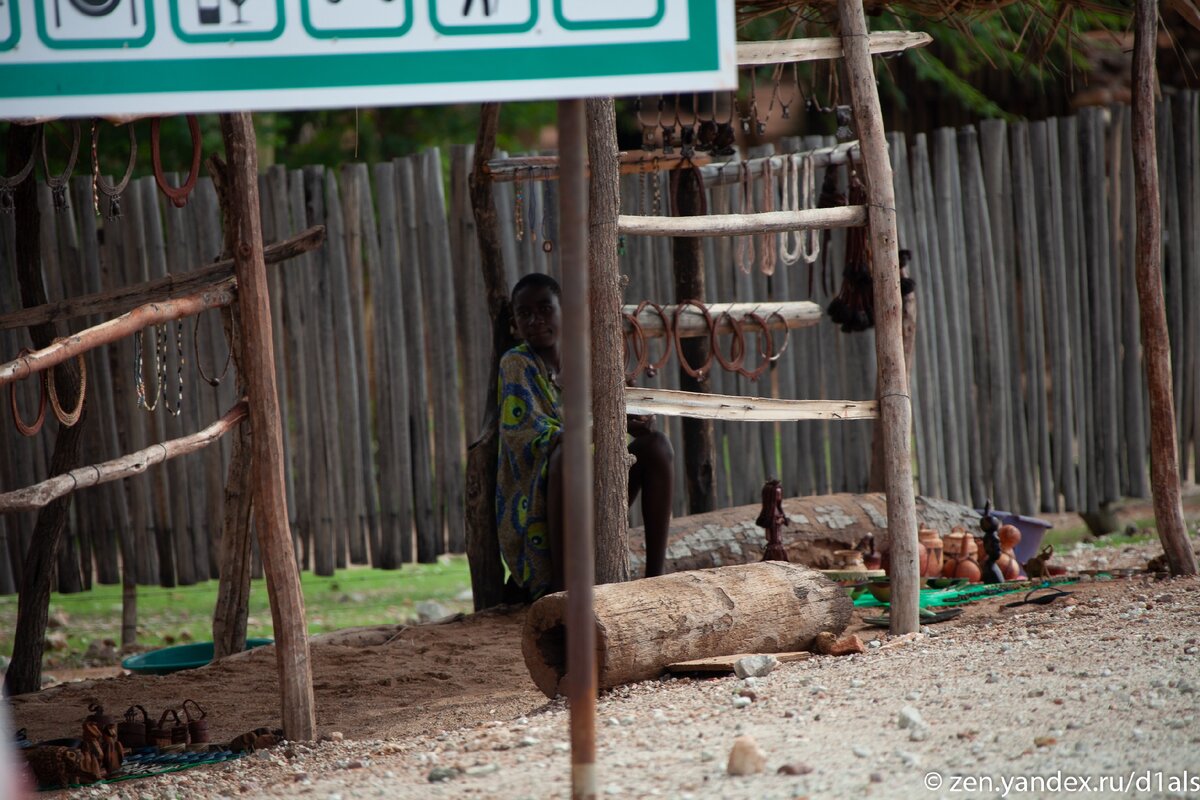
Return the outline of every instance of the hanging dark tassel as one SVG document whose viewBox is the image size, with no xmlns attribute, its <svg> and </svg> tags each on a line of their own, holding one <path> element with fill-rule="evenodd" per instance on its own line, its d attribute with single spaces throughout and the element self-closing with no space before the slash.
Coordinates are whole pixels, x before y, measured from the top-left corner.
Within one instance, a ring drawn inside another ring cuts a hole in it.
<svg viewBox="0 0 1200 800">
<path fill-rule="evenodd" d="M 838 191 L 838 167 L 832 164 L 827 167 L 818 200 L 817 208 L 826 208 L 837 207 L 846 205 L 846 197 Z M 822 231 L 821 253 L 820 260 L 822 275 L 822 291 L 827 297 L 831 292 L 831 284 L 826 255 L 829 251 L 829 244 L 831 237 L 831 230 L 827 228 Z M 808 296 L 813 297 L 814 270 L 816 265 L 810 264 L 809 273 Z"/>
</svg>

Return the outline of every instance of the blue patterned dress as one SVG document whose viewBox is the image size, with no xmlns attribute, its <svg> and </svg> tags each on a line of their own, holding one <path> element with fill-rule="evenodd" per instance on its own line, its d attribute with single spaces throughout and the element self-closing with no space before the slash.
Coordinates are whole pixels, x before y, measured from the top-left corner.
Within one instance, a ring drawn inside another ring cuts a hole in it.
<svg viewBox="0 0 1200 800">
<path fill-rule="evenodd" d="M 499 364 L 498 397 L 500 408 L 500 432 L 496 498 L 497 531 L 502 555 L 516 582 L 536 598 L 548 592 L 552 581 L 552 568 L 548 541 L 547 496 L 549 456 L 562 431 L 560 392 L 543 360 L 525 343 L 505 352 Z"/>
</svg>

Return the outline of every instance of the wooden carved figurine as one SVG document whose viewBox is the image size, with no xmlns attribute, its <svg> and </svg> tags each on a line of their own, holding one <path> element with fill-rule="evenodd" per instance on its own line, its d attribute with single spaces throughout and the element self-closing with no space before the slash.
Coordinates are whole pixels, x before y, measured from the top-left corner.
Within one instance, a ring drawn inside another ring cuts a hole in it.
<svg viewBox="0 0 1200 800">
<path fill-rule="evenodd" d="M 1024 565 L 1024 570 L 1029 578 L 1043 578 L 1048 576 L 1049 574 L 1046 564 L 1052 556 L 1054 551 L 1052 545 L 1046 544 L 1039 553 L 1039 554 L 1029 559 Z"/>
<path fill-rule="evenodd" d="M 984 534 L 983 543 L 986 559 L 982 565 L 982 578 L 984 583 L 991 584 L 1004 582 L 1005 577 L 998 563 L 1001 556 L 1001 550 L 998 532 L 1000 526 L 998 520 L 991 514 L 990 499 L 985 505 L 985 509 L 980 521 L 980 527 Z"/>
<path fill-rule="evenodd" d="M 765 529 L 767 544 L 762 560 L 788 561 L 787 553 L 782 544 L 780 533 L 781 528 L 791 524 L 783 510 L 782 486 L 778 479 L 770 479 L 764 483 L 762 491 L 762 509 L 756 521 L 757 525 Z"/>
</svg>

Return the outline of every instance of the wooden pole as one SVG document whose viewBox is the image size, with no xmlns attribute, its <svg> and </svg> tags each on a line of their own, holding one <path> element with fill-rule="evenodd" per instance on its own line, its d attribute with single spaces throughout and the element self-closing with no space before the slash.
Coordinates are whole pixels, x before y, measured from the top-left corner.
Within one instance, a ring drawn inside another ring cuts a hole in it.
<svg viewBox="0 0 1200 800">
<path fill-rule="evenodd" d="M 1137 236 L 1136 251 L 1136 272 L 1143 354 L 1149 393 L 1151 464 L 1151 486 L 1157 529 L 1172 575 L 1197 574 L 1197 562 L 1189 541 L 1183 518 L 1176 446 L 1176 431 L 1170 353 L 1160 268 L 1162 243 L 1154 109 L 1156 74 L 1155 66 L 1158 7 L 1157 0 L 1137 0 L 1134 25 L 1135 33 L 1133 68 L 1133 138 Z"/>
<path fill-rule="evenodd" d="M 856 227 L 866 225 L 868 216 L 866 209 L 861 206 L 839 206 L 841 207 L 720 215 L 698 214 L 675 217 L 623 215 L 618 217 L 619 232 L 629 234 L 680 237 L 725 236 L 772 233 L 799 230 Z M 684 187 L 696 180 L 691 170 L 672 172 L 672 181 L 680 180 L 680 195 L 687 191 Z M 679 201 L 683 206 L 684 197 L 680 196 Z"/>
<path fill-rule="evenodd" d="M 214 442 L 242 420 L 246 413 L 245 404 L 239 403 L 216 422 L 204 429 L 184 437 L 154 445 L 134 453 L 101 463 L 77 468 L 24 488 L 0 494 L 0 513 L 24 511 L 43 507 L 78 490 L 143 473 L 151 466 L 201 449 Z"/>
<path fill-rule="evenodd" d="M 584 100 L 564 100 L 558 102 L 558 129 L 561 153 L 560 238 L 564 268 L 562 299 L 562 362 L 569 367 L 564 370 L 563 491 L 567 605 L 567 661 L 571 679 L 567 688 L 572 756 L 572 800 L 592 800 L 596 795 L 595 757 L 596 753 L 595 723 L 597 686 L 596 631 L 593 615 L 593 586 L 595 578 L 593 486 L 592 456 L 590 311 L 588 301 L 588 191 L 585 168 L 587 138 Z"/>
<path fill-rule="evenodd" d="M 684 418 L 682 428 L 684 471 L 688 513 L 695 514 L 713 510 L 716 502 L 715 469 L 716 456 L 714 423 L 710 420 Z M 704 302 L 705 288 L 702 246 L 696 238 L 680 238 L 672 239 L 674 294 L 677 303 L 692 300 Z M 710 218 L 705 215 L 704 191 L 697 169 L 671 173 L 673 218 L 660 218 L 672 222 L 705 222 Z M 710 343 L 701 338 L 680 343 L 683 352 L 677 354 L 677 358 L 686 358 L 689 364 L 703 364 L 709 360 Z M 707 372 L 701 380 L 688 375 L 681 366 L 679 370 L 679 388 L 686 392 L 711 392 L 711 381 Z"/>
<path fill-rule="evenodd" d="M 245 379 L 249 389 L 253 458 L 252 479 L 256 528 L 262 553 L 272 613 L 281 696 L 283 728 L 288 740 L 305 741 L 315 738 L 315 711 L 304 604 L 288 521 L 285 490 L 282 433 L 275 379 L 273 338 L 261 233 L 257 178 L 256 138 L 250 113 L 222 114 L 221 124 L 228 162 L 233 218 L 237 223 L 234 257 L 242 324 Z"/>
<path fill-rule="evenodd" d="M 616 223 L 620 202 L 619 172 L 613 154 L 617 149 L 615 110 L 613 98 L 587 100 L 586 107 L 589 160 L 592 165 L 588 207 L 589 284 L 593 357 L 591 368 L 594 453 L 595 496 L 596 584 L 626 581 L 629 577 L 627 520 L 628 476 L 624 382 L 624 366 L 621 362 L 623 325 L 619 312 L 621 305 L 621 290 Z"/>
<path fill-rule="evenodd" d="M 480 254 L 480 264 L 489 315 L 493 328 L 493 347 L 488 381 L 484 388 L 484 418 L 477 440 L 468 447 L 465 492 L 465 535 L 471 575 L 474 608 L 478 610 L 500 604 L 503 596 L 504 571 L 497 538 L 495 514 L 496 468 L 498 453 L 498 415 L 496 388 L 500 356 L 517 342 L 507 323 L 511 315 L 496 207 L 492 184 L 483 176 L 482 169 L 494 151 L 500 103 L 485 103 L 481 109 L 481 117 L 470 184 L 470 196 Z"/>
<path fill-rule="evenodd" d="M 884 457 L 893 586 L 890 626 L 892 634 L 915 632 L 918 627 L 917 529 L 911 460 L 911 407 L 904 355 L 895 197 L 891 166 L 888 158 L 874 71 L 867 45 L 867 28 L 861 0 L 838 0 L 845 60 L 850 79 L 852 102 L 863 155 L 868 201 L 876 325 L 877 382 L 884 443 Z"/>
</svg>

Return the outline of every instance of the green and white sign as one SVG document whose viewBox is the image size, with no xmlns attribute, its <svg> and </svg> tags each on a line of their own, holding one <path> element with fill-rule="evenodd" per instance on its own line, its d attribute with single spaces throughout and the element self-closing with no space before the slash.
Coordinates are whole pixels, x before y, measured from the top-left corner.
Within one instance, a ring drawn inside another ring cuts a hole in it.
<svg viewBox="0 0 1200 800">
<path fill-rule="evenodd" d="M 0 0 L 0 117 L 79 116 L 424 104 L 703 91 L 736 87 L 734 0 Z"/>
</svg>

